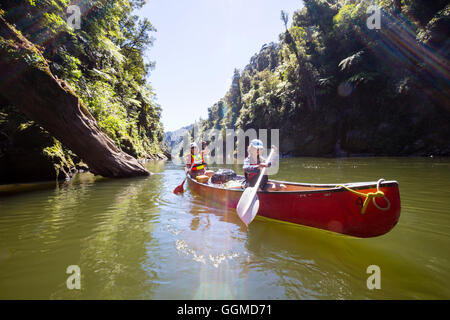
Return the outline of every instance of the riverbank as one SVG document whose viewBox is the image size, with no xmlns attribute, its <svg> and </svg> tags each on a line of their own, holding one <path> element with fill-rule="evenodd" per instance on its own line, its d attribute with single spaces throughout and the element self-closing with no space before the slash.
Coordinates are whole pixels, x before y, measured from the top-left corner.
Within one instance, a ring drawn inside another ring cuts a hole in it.
<svg viewBox="0 0 450 320">
<path fill-rule="evenodd" d="M 40 181 L 26 181 L 4 184 L 0 184 L 0 198 L 17 195 L 30 192 L 48 190 L 61 187 L 67 184 L 79 184 L 92 183 L 102 181 L 113 181 L 111 179 L 92 174 L 87 166 L 83 166 L 73 170 L 72 175 L 68 180 L 61 176 L 59 179 L 48 179 Z M 137 160 L 143 165 L 148 166 L 153 163 L 164 162 L 168 160 L 162 153 L 149 156 L 149 158 Z"/>
<path fill-rule="evenodd" d="M 91 172 L 89 166 L 79 159 L 74 162 L 72 158 L 70 161 L 62 161 L 65 165 L 70 164 L 72 165 L 64 168 L 60 158 L 57 160 L 61 161 L 57 164 L 54 159 L 47 157 L 39 152 L 35 154 L 37 161 L 33 161 L 33 157 L 26 157 L 22 158 L 22 161 L 18 161 L 12 164 L 13 167 L 9 166 L 6 162 L 1 162 L 2 166 L 0 173 L 0 197 L 3 193 L 2 186 L 16 185 L 20 185 L 19 189 L 23 188 L 28 189 L 25 185 L 30 184 L 42 183 L 69 180 L 76 174 L 80 173 Z M 150 161 L 169 160 L 171 155 L 166 152 L 158 152 L 160 153 L 150 154 L 145 158 L 141 158 L 137 160 L 142 166 Z"/>
</svg>

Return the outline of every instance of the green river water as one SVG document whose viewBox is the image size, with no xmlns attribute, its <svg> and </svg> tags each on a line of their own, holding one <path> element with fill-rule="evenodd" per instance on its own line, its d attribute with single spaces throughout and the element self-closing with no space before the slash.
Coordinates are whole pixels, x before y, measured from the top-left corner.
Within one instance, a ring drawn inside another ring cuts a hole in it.
<svg viewBox="0 0 450 320">
<path fill-rule="evenodd" d="M 426 158 L 351 158 L 335 159 L 313 158 L 290 158 L 281 160 L 279 173 L 274 177 L 280 180 L 319 183 L 341 183 L 385 179 L 399 181 L 402 209 L 400 221 L 390 233 L 376 238 L 359 239 L 305 227 L 289 225 L 257 219 L 247 228 L 242 224 L 234 211 L 209 204 L 189 191 L 179 197 L 171 192 L 185 177 L 181 167 L 165 161 L 146 163 L 148 169 L 156 173 L 150 177 L 114 180 L 95 177 L 88 173 L 77 174 L 70 182 L 28 185 L 37 190 L 15 193 L 0 197 L 0 299 L 450 299 L 450 189 L 450 160 Z M 365 272 L 369 265 L 379 265 L 381 273 L 381 289 L 369 290 L 366 284 L 369 275 Z M 65 271 L 70 264 L 79 266 L 81 274 L 80 289 L 69 290 L 65 282 L 69 276 Z M 235 166 L 237 173 L 243 173 L 239 166 Z M 2 187 L 4 191 L 13 187 Z"/>
</svg>

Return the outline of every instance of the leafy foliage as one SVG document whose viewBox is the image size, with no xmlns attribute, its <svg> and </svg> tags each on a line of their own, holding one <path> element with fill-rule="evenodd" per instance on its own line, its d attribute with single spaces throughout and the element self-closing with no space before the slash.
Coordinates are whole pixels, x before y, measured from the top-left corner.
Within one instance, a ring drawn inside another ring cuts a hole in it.
<svg viewBox="0 0 450 320">
<path fill-rule="evenodd" d="M 67 8 L 72 4 L 70 0 L 32 0 L 22 1 L 4 0 L 0 5 L 4 17 L 11 23 L 29 40 L 42 49 L 43 56 L 48 60 L 52 73 L 69 84 L 94 116 L 101 128 L 126 152 L 136 157 L 145 158 L 150 154 L 159 152 L 164 130 L 160 122 L 161 109 L 155 101 L 155 96 L 152 87 L 146 82 L 154 63 L 144 62 L 144 54 L 153 43 L 152 33 L 156 30 L 147 19 L 139 19 L 133 12 L 143 6 L 146 1 L 138 0 L 82 0 L 74 2 L 81 8 L 81 29 L 74 29 L 68 22 Z M 47 146 L 46 154 L 59 155 L 62 149 L 57 143 L 51 147 Z M 0 105 L 3 110 L 7 100 Z M 9 132 L 2 132 L 8 136 Z"/>
<path fill-rule="evenodd" d="M 388 155 L 415 154 L 450 154 L 449 139 L 450 135 L 448 42 L 449 6 L 445 1 L 428 2 L 420 0 L 398 1 L 379 0 L 374 2 L 381 7 L 381 30 L 367 28 L 368 7 L 373 1 L 315 0 L 304 0 L 304 7 L 293 15 L 292 24 L 288 27 L 289 15 L 281 11 L 281 20 L 286 29 L 280 36 L 280 42 L 264 45 L 259 53 L 252 57 L 249 64 L 241 71 L 235 70 L 232 85 L 226 96 L 209 109 L 209 116 L 202 124 L 203 129 L 223 128 L 280 128 L 281 152 L 302 155 L 384 154 Z"/>
</svg>

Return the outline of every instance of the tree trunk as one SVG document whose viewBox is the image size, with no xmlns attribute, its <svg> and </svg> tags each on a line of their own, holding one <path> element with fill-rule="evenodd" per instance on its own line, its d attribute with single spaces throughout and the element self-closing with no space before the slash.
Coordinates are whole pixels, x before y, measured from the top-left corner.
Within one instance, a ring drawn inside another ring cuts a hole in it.
<svg viewBox="0 0 450 320">
<path fill-rule="evenodd" d="M 107 177 L 125 177 L 149 175 L 148 171 L 134 158 L 119 149 L 110 138 L 100 130 L 94 118 L 67 84 L 53 76 L 44 58 L 36 47 L 11 26 L 0 15 L 0 93 L 12 104 L 18 107 L 26 116 L 35 121 L 80 157 L 89 167 L 92 172 Z"/>
</svg>

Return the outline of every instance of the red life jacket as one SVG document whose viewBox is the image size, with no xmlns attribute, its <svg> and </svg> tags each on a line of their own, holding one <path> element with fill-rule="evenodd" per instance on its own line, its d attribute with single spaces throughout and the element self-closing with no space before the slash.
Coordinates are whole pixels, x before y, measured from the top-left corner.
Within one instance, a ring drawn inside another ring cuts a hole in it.
<svg viewBox="0 0 450 320">
<path fill-rule="evenodd" d="M 257 172 L 252 172 L 247 174 L 246 172 L 246 174 L 247 178 L 246 176 L 247 181 L 251 180 L 254 177 L 258 175 L 259 175 L 260 171 L 260 170 Z M 250 163 L 250 165 L 256 165 L 260 164 L 260 158 L 261 157 L 257 156 L 257 163 Z"/>
</svg>

